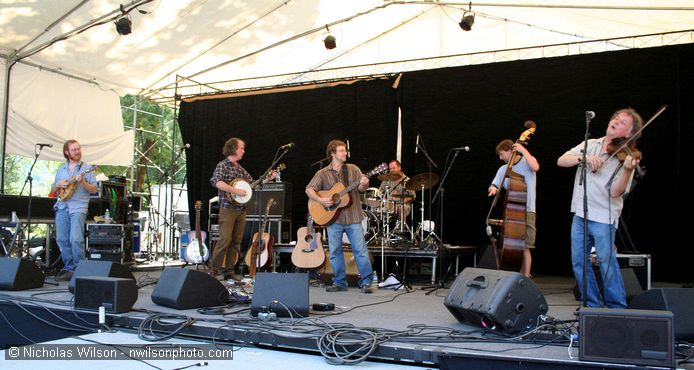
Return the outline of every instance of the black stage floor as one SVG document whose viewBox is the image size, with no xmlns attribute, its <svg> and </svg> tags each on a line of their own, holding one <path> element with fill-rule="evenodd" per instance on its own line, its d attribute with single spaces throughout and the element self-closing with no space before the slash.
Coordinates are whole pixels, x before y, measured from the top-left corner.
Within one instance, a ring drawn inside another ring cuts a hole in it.
<svg viewBox="0 0 694 370">
<path fill-rule="evenodd" d="M 464 368 L 516 368 L 523 366 L 552 369 L 561 368 L 634 368 L 627 365 L 578 361 L 578 345 L 567 340 L 578 331 L 575 312 L 579 305 L 573 294 L 573 279 L 566 277 L 537 276 L 532 279 L 547 300 L 549 307 L 542 330 L 520 335 L 510 335 L 459 322 L 443 304 L 449 289 L 432 290 L 424 285 L 413 285 L 411 290 L 378 289 L 372 294 L 362 294 L 357 287 L 344 292 L 327 293 L 319 282 L 312 281 L 309 290 L 309 304 L 320 302 L 333 303 L 336 308 L 331 312 L 310 311 L 309 318 L 285 318 L 264 322 L 250 316 L 247 303 L 242 302 L 244 289 L 234 289 L 232 296 L 239 299 L 238 303 L 212 310 L 178 310 L 155 305 L 150 297 L 161 271 L 135 271 L 139 287 L 138 298 L 130 313 L 108 315 L 108 323 L 115 329 L 138 330 L 143 322 L 148 326 L 154 318 L 154 327 L 160 336 L 176 331 L 178 337 L 198 338 L 222 344 L 248 345 L 320 355 L 318 339 L 327 333 L 335 331 L 365 346 L 356 356 L 374 361 L 387 361 L 425 367 Z M 63 329 L 78 318 L 86 332 L 94 331 L 97 316 L 92 312 L 73 310 L 73 295 L 67 291 L 67 283 L 62 282 L 55 286 L 46 284 L 43 288 L 14 292 L 0 291 L 0 309 L 6 321 L 0 324 L 4 332 L 18 338 L 15 332 L 33 332 L 26 337 L 51 330 L 46 320 L 62 327 L 62 337 L 77 334 Z M 43 336 L 43 340 L 59 339 Z"/>
</svg>

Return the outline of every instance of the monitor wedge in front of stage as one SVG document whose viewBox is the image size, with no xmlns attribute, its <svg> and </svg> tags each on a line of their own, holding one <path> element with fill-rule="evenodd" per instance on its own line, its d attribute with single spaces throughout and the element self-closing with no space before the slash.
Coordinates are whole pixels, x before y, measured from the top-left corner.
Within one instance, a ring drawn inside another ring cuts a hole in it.
<svg viewBox="0 0 694 370">
<path fill-rule="evenodd" d="M 218 306 L 226 304 L 229 294 L 228 290 L 217 280 L 213 277 L 201 271 L 180 268 L 168 267 L 163 270 L 151 296 L 152 300 L 155 304 L 176 309 L 187 309 Z"/>
<path fill-rule="evenodd" d="M 0 290 L 10 290 L 14 291 L 31 289 L 36 288 L 41 288 L 44 283 L 45 277 L 43 273 L 35 263 L 29 260 L 25 259 L 9 257 L 0 257 Z"/>
<path fill-rule="evenodd" d="M 131 271 L 125 266 L 116 262 L 108 261 L 81 260 L 77 266 L 69 283 L 68 288 L 71 293 L 74 293 L 76 284 L 76 279 L 81 276 L 97 276 L 108 277 L 127 278 L 136 281 Z"/>
<path fill-rule="evenodd" d="M 304 317 L 308 317 L 309 313 L 309 278 L 307 273 L 265 273 L 261 272 L 256 275 L 253 296 L 251 306 L 251 316 L 257 316 L 266 306 L 267 312 L 273 312 L 280 317 L 299 316 Z"/>
<path fill-rule="evenodd" d="M 471 268 L 466 268 L 456 279 L 443 303 L 458 321 L 511 334 L 518 333 L 536 326 L 539 316 L 547 313 L 548 307 L 545 297 L 532 280 L 516 272 Z"/>
</svg>

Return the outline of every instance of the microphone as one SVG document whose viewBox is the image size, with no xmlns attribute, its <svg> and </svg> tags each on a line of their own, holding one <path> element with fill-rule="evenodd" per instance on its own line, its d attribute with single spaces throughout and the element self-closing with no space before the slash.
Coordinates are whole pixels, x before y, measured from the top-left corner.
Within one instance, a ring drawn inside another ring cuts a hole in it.
<svg viewBox="0 0 694 370">
<path fill-rule="evenodd" d="M 350 143 L 349 139 L 346 139 L 346 146 L 347 154 L 347 158 L 351 158 L 350 151 Z"/>
<path fill-rule="evenodd" d="M 420 134 L 418 132 L 416 139 L 416 143 L 415 154 L 419 153 L 418 152 L 420 138 Z"/>
<path fill-rule="evenodd" d="M 466 146 L 462 147 L 453 148 L 450 150 L 457 151 L 466 151 L 466 152 L 470 150 L 470 147 L 469 146 Z"/>
<path fill-rule="evenodd" d="M 183 151 L 184 150 L 189 148 L 192 146 L 188 143 L 185 143 L 184 145 L 179 148 L 179 150 Z"/>
<path fill-rule="evenodd" d="M 52 148 L 53 146 L 53 144 L 47 143 L 38 143 L 34 145 L 38 146 L 42 148 L 43 147 L 47 147 Z"/>
<path fill-rule="evenodd" d="M 595 117 L 595 113 L 592 111 L 587 111 L 585 112 L 586 118 L 586 120 L 591 120 Z"/>
<path fill-rule="evenodd" d="M 289 143 L 284 145 L 283 145 L 279 147 L 279 149 L 284 150 L 288 150 L 294 147 L 296 145 L 293 143 Z"/>
</svg>

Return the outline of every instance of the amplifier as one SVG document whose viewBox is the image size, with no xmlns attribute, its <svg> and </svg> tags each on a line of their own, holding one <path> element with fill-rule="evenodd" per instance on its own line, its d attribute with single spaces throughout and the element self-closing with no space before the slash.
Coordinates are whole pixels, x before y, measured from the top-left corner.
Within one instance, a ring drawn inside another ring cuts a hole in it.
<svg viewBox="0 0 694 370">
<path fill-rule="evenodd" d="M 651 256 L 648 254 L 621 254 L 619 253 L 616 255 L 620 268 L 632 268 L 643 291 L 651 289 Z"/>
<path fill-rule="evenodd" d="M 97 248 L 91 247 L 93 248 L 87 248 L 87 256 L 86 256 L 88 260 L 105 261 L 115 262 L 122 264 L 128 261 L 124 260 L 123 252 L 119 249 L 107 249 Z"/>
<path fill-rule="evenodd" d="M 87 245 L 92 244 L 111 244 L 121 246 L 124 234 L 122 224 L 87 224 Z"/>
<path fill-rule="evenodd" d="M 286 217 L 291 218 L 291 200 L 292 196 L 291 191 L 291 183 L 287 182 L 276 182 L 274 183 L 267 183 L 263 185 L 262 198 L 262 205 L 260 208 L 260 215 L 264 215 L 266 205 L 269 199 L 271 198 L 275 199 L 275 204 L 270 208 L 268 216 L 273 217 Z M 247 214 L 249 218 L 254 216 L 257 217 L 259 212 L 258 204 L 259 194 L 259 190 L 254 190 L 252 198 L 248 205 Z"/>
</svg>

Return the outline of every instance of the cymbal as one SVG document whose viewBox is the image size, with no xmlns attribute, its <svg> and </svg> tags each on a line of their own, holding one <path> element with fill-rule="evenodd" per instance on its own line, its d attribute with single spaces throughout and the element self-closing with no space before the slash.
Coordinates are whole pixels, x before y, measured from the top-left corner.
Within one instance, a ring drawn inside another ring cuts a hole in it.
<svg viewBox="0 0 694 370">
<path fill-rule="evenodd" d="M 425 189 L 428 189 L 433 186 L 437 184 L 439 180 L 439 175 L 434 173 L 422 173 L 412 177 L 407 181 L 405 185 L 406 189 L 414 191 Z"/>
<path fill-rule="evenodd" d="M 382 181 L 394 181 L 398 179 L 399 179 L 400 175 L 397 173 L 391 172 L 387 172 L 389 173 L 385 173 L 378 176 L 378 179 Z"/>
</svg>

